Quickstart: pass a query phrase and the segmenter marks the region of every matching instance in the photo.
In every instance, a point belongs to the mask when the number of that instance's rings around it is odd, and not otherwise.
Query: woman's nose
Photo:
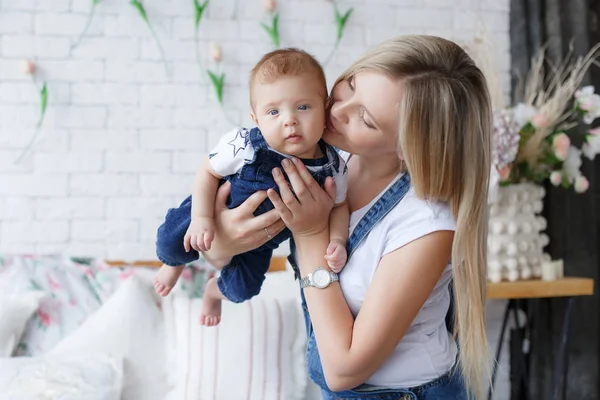
[[[349,119],[348,118],[348,102],[341,101],[337,101],[332,104],[332,106],[330,112],[331,115],[337,120],[344,123],[347,123]]]

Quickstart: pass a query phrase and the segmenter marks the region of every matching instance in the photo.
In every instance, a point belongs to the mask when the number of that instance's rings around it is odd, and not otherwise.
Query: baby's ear
[[[252,112],[250,112],[250,115],[255,125],[258,126],[258,121],[254,113]]]

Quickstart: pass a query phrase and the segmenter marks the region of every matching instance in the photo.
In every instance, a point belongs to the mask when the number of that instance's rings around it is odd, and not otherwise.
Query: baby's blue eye
[[[307,110],[308,108],[308,106],[306,105],[301,105],[297,108],[300,110]]]
[[[278,110],[269,110],[268,113],[269,115],[274,116],[278,114]]]

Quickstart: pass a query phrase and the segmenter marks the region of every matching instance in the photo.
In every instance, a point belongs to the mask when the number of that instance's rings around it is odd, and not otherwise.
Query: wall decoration
[[[91,8],[87,18],[86,22],[82,31],[74,43],[71,47],[71,51],[78,47],[82,40],[84,38],[88,31],[95,14],[96,8],[100,1],[101,0],[91,0]]]
[[[323,64],[326,65],[329,63],[338,47],[340,43],[341,39],[343,35],[344,29],[349,18],[353,11],[353,8],[349,8],[345,13],[341,13],[339,9],[335,0],[331,0],[334,9],[336,25],[337,26],[336,35],[336,40],[333,49],[327,57]]]
[[[225,73],[220,71],[220,64],[222,60],[222,50],[220,45],[215,43],[211,43],[210,53],[211,59],[216,65],[217,69],[216,73],[210,70],[207,71],[210,78],[218,101],[221,106],[223,103],[223,88]]]
[[[166,58],[162,45],[148,17],[148,15],[144,6],[139,0],[131,0],[130,3],[138,12],[140,16],[144,21],[148,27],[153,37],[159,51],[162,60],[168,77],[171,75],[169,65]]]
[[[24,63],[23,72],[30,77],[33,84],[39,94],[40,100],[40,106],[39,117],[33,137],[15,161],[18,165],[30,152],[37,143],[39,138],[43,121],[45,116],[48,103],[48,91],[46,82],[43,82],[40,87],[36,81],[36,65],[31,61],[27,59]]]
[[[205,74],[204,69],[200,55],[199,44],[199,30],[201,21],[210,0],[206,0],[202,3],[198,0],[193,0],[195,13],[194,26],[194,31],[195,51],[196,61],[198,65],[200,72],[200,77],[202,83],[205,79]]]
[[[261,27],[266,31],[270,38],[276,48],[280,48],[280,42],[278,24],[279,14],[276,12],[277,6],[276,0],[264,0],[263,4],[265,9],[271,16],[270,26],[262,22],[260,23]]]

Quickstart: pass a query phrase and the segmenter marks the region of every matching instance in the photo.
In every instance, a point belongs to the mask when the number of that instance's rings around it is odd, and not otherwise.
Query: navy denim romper
[[[238,303],[248,300],[259,293],[271,260],[273,250],[283,242],[291,237],[291,232],[286,228],[267,243],[254,250],[234,256],[229,264],[222,269],[218,282],[219,289],[228,300]],[[227,202],[228,208],[236,208],[255,192],[272,188],[279,191],[272,175],[272,168],[281,168],[281,163],[286,157],[270,149],[258,127],[248,131],[247,137],[255,151],[253,160],[243,166],[238,173],[223,178],[231,183],[231,192]],[[159,227],[157,237],[157,256],[165,265],[178,266],[193,262],[199,258],[199,253],[193,249],[186,253],[183,244],[183,239],[191,221],[191,196],[188,196],[179,207],[168,211],[164,223]],[[318,171],[310,173],[322,187],[327,177],[339,173],[340,161],[335,149],[321,140],[319,145],[324,156],[318,159],[301,159],[307,167],[319,167]],[[254,215],[259,215],[275,208],[270,200],[266,199],[255,211]]]
[[[331,392],[326,383],[310,317],[302,288],[301,296],[308,338],[306,358],[308,373],[311,379],[322,389],[322,400],[346,399],[383,400],[467,400],[467,395],[463,380],[458,370],[454,367],[447,373],[434,380],[419,386],[405,389],[395,389],[363,384],[353,389],[339,392]],[[347,249],[349,258],[360,243],[368,234],[373,227],[392,209],[400,202],[410,188],[410,178],[408,174],[404,174],[401,178],[392,185],[359,222],[348,241]],[[295,258],[295,247],[292,239],[291,245],[292,253],[288,258],[298,280],[300,276]],[[343,279],[343,271],[340,279]]]

